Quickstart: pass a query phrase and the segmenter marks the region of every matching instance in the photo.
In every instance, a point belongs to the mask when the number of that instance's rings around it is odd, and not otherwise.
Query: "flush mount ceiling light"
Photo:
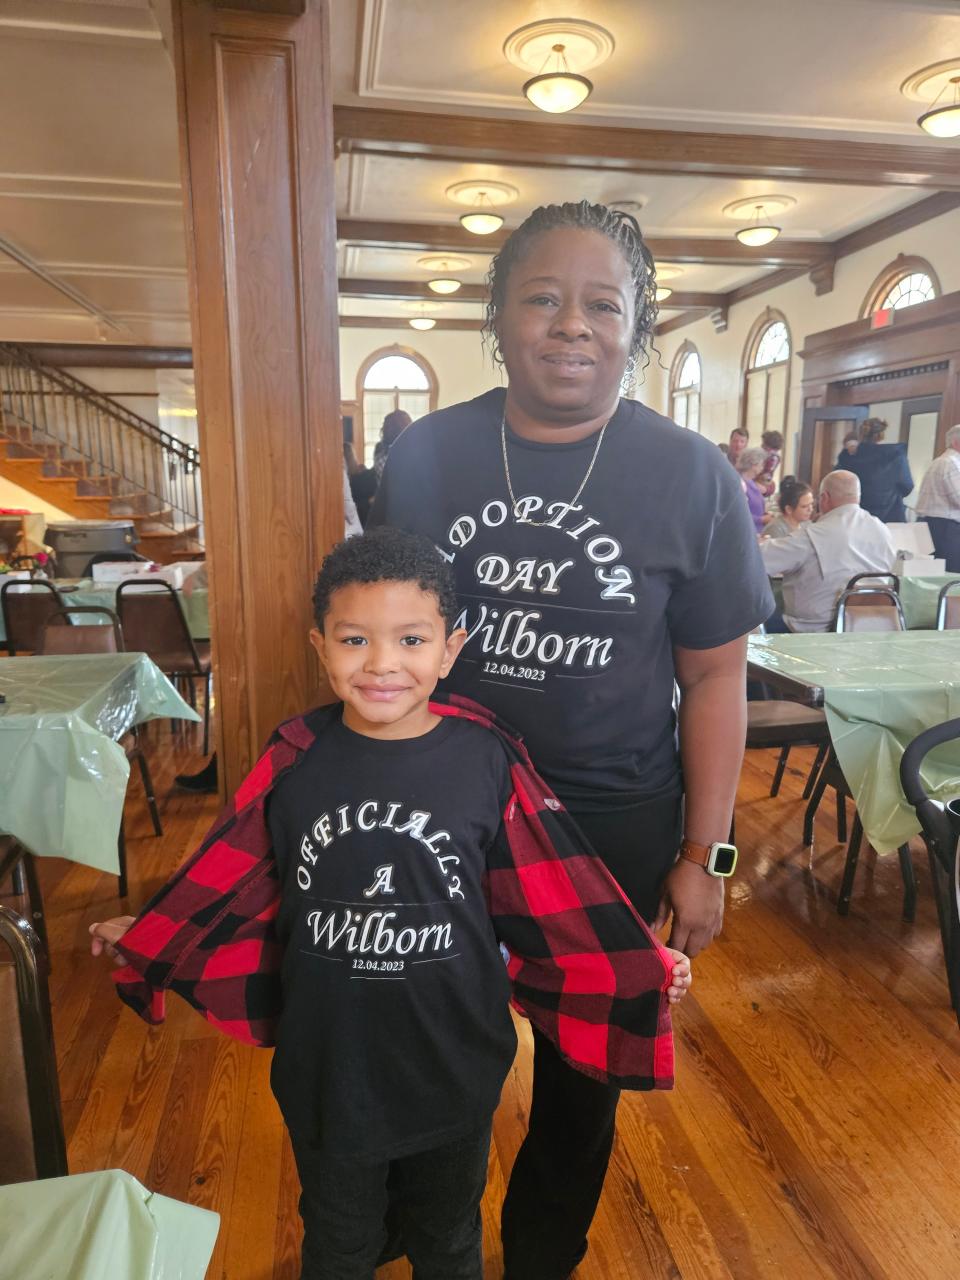
[[[673,292],[672,288],[658,285],[656,289],[655,299],[657,303],[663,302],[671,296]]]
[[[476,235],[489,235],[500,229],[504,221],[503,217],[496,211],[496,207],[513,203],[519,196],[517,188],[507,183],[474,179],[455,183],[446,189],[445,195],[454,202],[467,205],[470,211],[460,216],[459,221],[465,229]]]
[[[523,86],[523,93],[534,106],[549,113],[564,113],[580,105],[592,93],[593,85],[584,73],[606,61],[615,50],[613,35],[597,24],[579,19],[557,18],[530,23],[513,32],[504,42],[503,54],[510,63],[526,73],[528,78]]]
[[[414,329],[420,331],[426,331],[432,329],[436,323],[436,319],[431,317],[423,316],[419,316],[410,319],[408,323]]]
[[[593,91],[593,84],[586,76],[570,71],[564,44],[556,43],[544,63],[544,69],[552,59],[554,66],[549,70],[543,70],[523,84],[523,95],[535,106],[546,113],[557,114],[569,112],[582,104]]]
[[[761,247],[768,244],[778,237],[781,231],[780,227],[765,221],[766,216],[763,204],[755,204],[755,219],[750,225],[737,229],[736,238],[743,244],[750,247]]]
[[[428,281],[428,286],[434,293],[441,294],[452,294],[458,291],[461,287],[461,281],[454,278],[437,278]]]
[[[948,138],[960,136],[960,59],[953,58],[925,67],[911,76],[901,84],[901,93],[909,99],[925,104],[925,109],[917,120],[918,126],[933,137]]]

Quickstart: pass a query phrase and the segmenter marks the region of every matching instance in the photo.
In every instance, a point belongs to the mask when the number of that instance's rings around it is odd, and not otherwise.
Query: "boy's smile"
[[[333,591],[321,630],[311,630],[310,639],[324,664],[334,693],[344,702],[343,724],[356,732],[381,739],[421,736],[438,722],[427,706],[439,679],[449,672],[467,634],[461,628],[448,636],[435,594],[422,590],[416,582],[386,581],[374,583],[353,583]]]

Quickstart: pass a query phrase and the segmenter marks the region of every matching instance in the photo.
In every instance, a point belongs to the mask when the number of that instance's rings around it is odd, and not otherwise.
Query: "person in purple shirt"
[[[757,533],[761,533],[769,518],[765,512],[765,499],[757,479],[765,467],[767,455],[763,448],[751,448],[743,451],[736,460],[736,465],[752,520]]]

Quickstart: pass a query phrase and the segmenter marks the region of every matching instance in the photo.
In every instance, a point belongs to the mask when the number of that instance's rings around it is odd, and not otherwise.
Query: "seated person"
[[[783,575],[783,619],[790,631],[805,632],[830,630],[839,596],[853,575],[864,573],[888,573],[894,569],[896,553],[892,538],[885,524],[859,507],[860,483],[853,473],[841,470],[829,473],[821,483],[819,500],[820,516],[816,521],[809,521],[789,537],[765,540],[760,543],[761,556],[769,575]]]
[[[768,538],[787,538],[811,518],[816,507],[811,487],[793,476],[785,476],[780,484],[777,502],[780,513],[764,530],[764,536]]]

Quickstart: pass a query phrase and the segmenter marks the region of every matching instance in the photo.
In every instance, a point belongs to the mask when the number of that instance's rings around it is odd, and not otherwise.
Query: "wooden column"
[[[319,560],[343,530],[336,301],[336,239],[327,0],[309,0],[300,17],[222,9],[210,0],[172,0],[207,551],[210,571],[221,788],[231,794],[277,722],[317,700],[318,670],[307,640],[312,582]]]

